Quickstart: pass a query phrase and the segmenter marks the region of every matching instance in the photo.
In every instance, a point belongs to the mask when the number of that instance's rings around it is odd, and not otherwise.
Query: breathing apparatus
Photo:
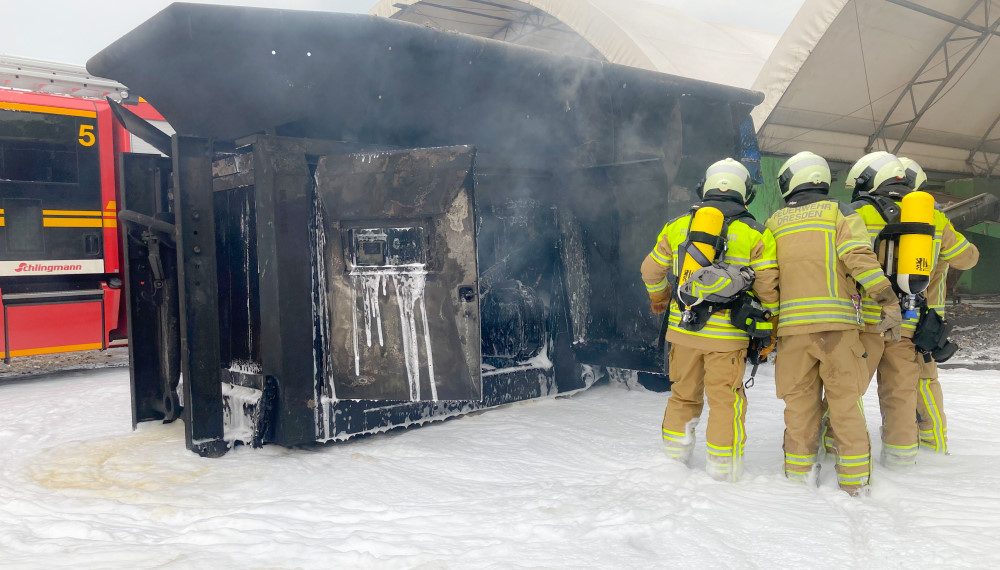
[[[721,306],[717,302],[701,306],[702,297],[689,295],[683,297],[681,291],[690,291],[692,286],[704,292],[706,285],[697,281],[687,285],[692,276],[699,270],[710,267],[725,254],[728,223],[720,209],[703,205],[693,210],[685,242],[679,247],[678,257],[681,261],[681,269],[676,281],[677,298],[684,306],[681,317],[681,326],[690,330],[701,330],[709,315]],[[730,199],[744,206],[752,201],[755,194],[750,173],[742,164],[730,157],[711,165],[706,171],[704,180],[698,185],[697,192],[700,199],[719,198]]]
[[[934,230],[934,198],[925,192],[914,191],[907,184],[907,169],[899,159],[888,152],[878,151],[864,156],[853,165],[845,182],[845,187],[854,191],[855,199],[872,203],[888,224],[879,233],[874,249],[878,252],[885,243],[884,270],[900,299],[901,307],[908,319],[917,318],[919,306],[923,300],[921,295],[928,285],[932,266]]]
[[[944,362],[951,358],[959,348],[957,344],[951,341],[949,337],[952,327],[937,311],[928,307],[924,304],[921,308],[920,315],[912,341],[917,349],[922,355],[925,362],[933,360],[937,362]],[[919,164],[909,158],[899,157],[900,162],[904,165],[906,177],[905,184],[917,192],[927,185],[927,175]]]
[[[679,247],[678,256],[682,261],[676,284],[678,291],[683,288],[697,270],[711,266],[715,259],[723,254],[725,249],[725,239],[721,235],[724,223],[724,216],[720,210],[712,207],[701,207],[696,209],[692,215],[686,241]],[[681,316],[682,325],[696,326],[698,320],[692,304],[684,303],[684,309]]]

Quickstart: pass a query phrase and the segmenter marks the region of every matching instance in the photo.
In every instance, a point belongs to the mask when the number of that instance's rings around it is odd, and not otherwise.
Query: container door
[[[411,401],[459,400],[476,401],[482,399],[479,297],[476,248],[473,170],[474,152],[469,146],[365,153],[321,157],[316,170],[316,205],[318,308],[321,344],[325,353],[325,393],[336,399]]]

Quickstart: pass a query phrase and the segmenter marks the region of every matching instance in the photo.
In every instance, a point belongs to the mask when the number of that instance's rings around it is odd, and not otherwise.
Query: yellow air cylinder
[[[724,220],[724,216],[720,210],[710,207],[703,207],[696,210],[691,223],[689,232],[703,232],[717,237],[721,233]],[[703,266],[691,255],[687,254],[682,262],[677,287],[682,286],[696,270]],[[694,242],[693,244],[710,262],[714,262],[716,252],[713,246],[705,243]]]
[[[929,277],[932,267],[933,245],[933,235],[911,234],[901,234],[899,241],[896,282],[900,290],[909,294],[918,294],[925,290],[929,282]],[[904,223],[916,223],[927,224],[931,230],[934,226],[934,199],[929,193],[917,191],[904,196],[901,205],[900,221]]]

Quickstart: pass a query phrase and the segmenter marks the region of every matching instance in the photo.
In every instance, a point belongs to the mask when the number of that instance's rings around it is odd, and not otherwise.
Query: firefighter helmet
[[[745,166],[732,158],[727,158],[713,164],[707,169],[704,180],[698,188],[698,197],[703,198],[712,193],[716,195],[729,196],[729,192],[733,191],[740,196],[740,201],[749,206],[756,194],[751,175]]]
[[[922,168],[918,163],[911,159],[903,157],[899,157],[899,161],[904,165],[906,177],[906,183],[912,190],[921,190],[926,186],[927,180],[926,174]]]
[[[812,189],[818,189],[829,190],[831,178],[831,172],[827,160],[809,151],[803,151],[789,158],[781,167],[779,171],[778,182],[781,193],[786,200],[793,194],[801,190]]]
[[[855,199],[863,192],[873,192],[886,185],[891,184],[902,183],[906,176],[906,169],[896,156],[884,151],[877,151],[866,155],[857,161],[850,170],[845,183],[845,188],[854,190]]]

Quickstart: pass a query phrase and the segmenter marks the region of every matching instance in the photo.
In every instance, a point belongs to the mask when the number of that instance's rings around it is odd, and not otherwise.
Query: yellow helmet
[[[923,169],[918,163],[911,159],[903,157],[899,157],[899,161],[903,164],[906,176],[906,182],[909,187],[914,190],[922,190],[927,182],[927,177]]]
[[[855,196],[861,192],[872,192],[886,184],[897,183],[902,183],[906,178],[905,168],[896,156],[884,151],[877,151],[864,156],[852,166],[845,181],[845,188],[855,190]]]
[[[786,160],[779,170],[778,183],[782,195],[786,200],[792,194],[800,190],[819,188],[829,190],[832,175],[828,163],[824,158],[808,151],[803,151]]]
[[[703,198],[710,193],[726,196],[731,192],[738,194],[742,203],[750,204],[755,196],[751,175],[745,166],[732,158],[727,158],[713,164],[706,170],[705,179],[698,191],[699,197]]]

